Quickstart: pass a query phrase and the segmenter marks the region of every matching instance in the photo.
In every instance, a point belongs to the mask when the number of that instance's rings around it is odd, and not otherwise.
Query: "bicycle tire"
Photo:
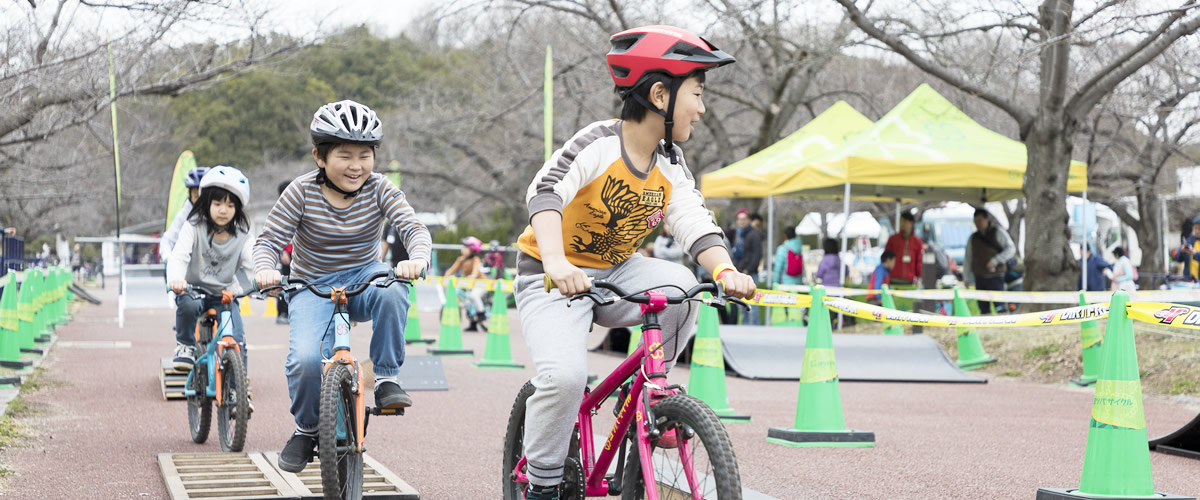
[[[242,358],[241,353],[233,349],[226,349],[221,360],[221,368],[222,384],[221,393],[223,401],[218,407],[218,434],[221,447],[223,452],[237,452],[242,451],[247,433],[249,414],[249,407],[245,369]]]
[[[705,476],[703,499],[718,498],[722,500],[740,500],[742,496],[740,477],[734,452],[730,439],[719,419],[709,407],[695,397],[684,395],[672,395],[660,401],[653,407],[657,428],[662,432],[683,425],[693,430],[695,434],[687,440],[691,445],[693,463],[697,474]],[[679,458],[679,449],[656,448],[656,443],[651,441],[651,453],[660,452],[665,460],[656,460],[655,472],[659,479],[660,491],[663,486],[692,494]],[[623,475],[622,500],[644,499],[645,489],[638,450],[635,442],[627,441],[630,447]],[[675,467],[659,467],[670,462],[673,456]],[[697,449],[703,444],[703,453]]]
[[[192,371],[188,388],[194,391],[194,395],[187,397],[187,412],[191,439],[198,444],[203,444],[207,439],[210,430],[212,415],[212,408],[211,401],[206,394],[207,381],[206,366],[201,363],[196,363]]]
[[[516,397],[510,415],[504,440],[502,469],[503,500],[523,500],[523,484],[516,481],[513,472],[517,464],[524,455],[524,432],[527,400],[533,395],[536,389],[531,382],[526,382]],[[560,491],[560,500],[584,500],[584,477],[581,462],[580,443],[577,431],[572,435],[568,450],[568,455],[564,465],[563,487]]]
[[[353,372],[347,365],[333,364],[323,377],[319,410],[318,451],[320,462],[323,495],[325,499],[357,499],[362,497],[363,483],[363,456],[358,451],[354,413],[356,397],[351,391]],[[344,424],[344,440],[338,440],[338,429],[339,413]]]

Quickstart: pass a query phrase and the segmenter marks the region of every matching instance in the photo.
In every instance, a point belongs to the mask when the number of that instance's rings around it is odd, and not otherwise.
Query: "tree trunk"
[[[1072,150],[1073,124],[1049,113],[1044,113],[1035,120],[1025,140],[1027,148],[1027,169],[1022,189],[1027,201],[1026,235],[1025,258],[1026,269],[1024,287],[1028,291],[1063,291],[1076,289],[1080,266],[1069,249],[1070,234],[1065,202],[1068,173]]]
[[[1154,185],[1145,185],[1137,188],[1138,211],[1140,223],[1134,227],[1141,253],[1140,271],[1148,273],[1162,273],[1164,264],[1164,258],[1162,249],[1164,229],[1159,194]],[[1144,288],[1149,282],[1140,283]]]

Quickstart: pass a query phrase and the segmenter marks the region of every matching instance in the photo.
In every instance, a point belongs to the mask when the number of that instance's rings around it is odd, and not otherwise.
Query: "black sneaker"
[[[294,433],[289,440],[279,455],[277,463],[280,469],[287,472],[298,473],[302,471],[312,459],[317,442],[317,437],[313,435]]]
[[[559,486],[557,485],[550,487],[543,487],[531,484],[528,484],[523,494],[524,500],[559,500]]]
[[[382,381],[377,383],[374,391],[375,404],[381,408],[396,409],[407,408],[411,406],[413,402],[410,396],[402,389],[398,383],[387,381]]]

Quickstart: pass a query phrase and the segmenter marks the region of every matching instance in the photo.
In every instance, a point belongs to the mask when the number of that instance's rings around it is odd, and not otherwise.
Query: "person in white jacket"
[[[176,294],[176,346],[173,364],[178,370],[189,370],[194,366],[196,349],[194,331],[199,317],[207,308],[219,306],[221,297],[210,295],[202,301],[184,293],[189,285],[201,287],[216,294],[225,289],[239,295],[242,291],[235,275],[240,270],[249,277],[253,270],[252,252],[254,241],[244,209],[249,197],[249,182],[241,172],[231,167],[218,166],[211,169],[200,183],[200,195],[179,235],[179,240],[168,257],[166,270],[169,288]],[[235,307],[232,316],[233,336],[238,343],[244,346],[244,334],[239,309]]]

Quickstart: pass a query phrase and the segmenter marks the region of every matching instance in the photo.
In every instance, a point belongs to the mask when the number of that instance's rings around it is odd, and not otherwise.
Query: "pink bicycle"
[[[624,499],[742,499],[740,478],[732,445],[724,427],[714,412],[703,402],[686,394],[681,385],[667,385],[662,336],[657,315],[668,305],[694,301],[717,308],[731,302],[747,307],[741,300],[726,296],[720,283],[702,283],[678,297],[652,290],[630,294],[605,281],[594,280],[590,291],[574,296],[571,300],[589,299],[601,306],[623,301],[640,304],[643,317],[643,343],[593,390],[585,390],[566,459],[560,497],[565,500],[619,495]],[[523,443],[527,400],[536,390],[528,381],[517,395],[509,420],[505,438],[503,468],[504,499],[522,500],[527,478]],[[619,389],[616,421],[599,454],[595,453],[592,420],[609,396]],[[601,296],[596,289],[607,289],[616,295]],[[615,457],[617,473],[608,474]],[[700,298],[703,292],[710,292],[713,298]],[[554,285],[546,279],[547,291]]]

